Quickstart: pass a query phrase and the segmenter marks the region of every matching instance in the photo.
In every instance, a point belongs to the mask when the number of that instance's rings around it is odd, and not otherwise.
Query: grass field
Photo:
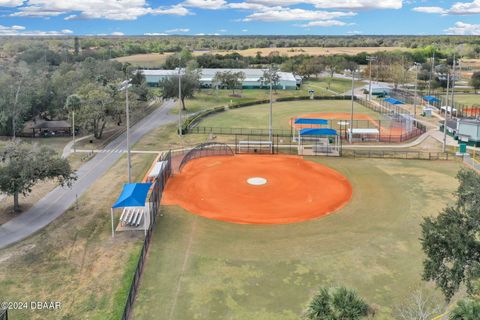
[[[60,301],[61,311],[44,311],[26,310],[9,312],[11,319],[22,320],[53,319],[69,319],[115,320],[120,319],[137,262],[144,234],[140,232],[128,232],[118,233],[115,239],[111,239],[110,208],[126,179],[126,157],[122,157],[104,176],[100,177],[86,193],[79,198],[77,210],[74,206],[40,232],[20,243],[0,251],[0,301]],[[141,180],[154,159],[156,155],[132,155],[132,176],[134,181]]]
[[[193,215],[178,207],[165,207],[154,235],[134,312],[136,320],[151,319],[151,315],[167,320],[214,319],[298,320],[311,296],[319,287],[342,285],[355,289],[372,305],[379,310],[375,319],[391,319],[394,308],[416,287],[424,286],[433,291],[431,286],[421,281],[423,255],[419,244],[420,230],[419,224],[424,216],[434,215],[450,201],[457,184],[454,177],[460,165],[453,161],[441,162],[390,160],[314,158],[309,160],[321,162],[339,171],[349,179],[353,187],[353,199],[340,211],[323,218],[302,223],[272,226],[239,225],[210,220]]]
[[[172,53],[166,53],[162,54],[156,53],[149,54],[139,54],[117,58],[113,59],[122,63],[129,62],[134,66],[145,67],[159,67],[164,64],[166,60]]]
[[[227,105],[262,100],[269,99],[269,90],[254,89],[238,90],[234,92],[240,96],[232,97],[232,90],[217,90],[203,89],[196,93],[194,98],[186,100],[185,104],[188,112],[191,113],[210,108]],[[330,90],[327,90],[328,84],[328,78],[315,78],[305,81],[300,90],[279,90],[272,95],[274,99],[286,97],[291,97],[308,96],[311,89],[315,90],[315,95],[326,96],[333,96],[337,93],[342,94],[351,89],[351,81],[347,79],[343,79],[333,78],[330,85]],[[355,87],[363,86],[364,82],[356,82]],[[178,113],[178,108],[172,112]],[[158,89],[158,94],[161,94]]]
[[[272,52],[277,51],[282,55],[293,56],[304,54],[313,55],[327,55],[338,54],[355,55],[362,52],[372,53],[380,51],[409,50],[408,49],[396,47],[334,47],[330,48],[316,47],[300,47],[296,48],[256,48],[244,50],[230,51],[221,51],[216,50],[208,51],[196,51],[192,54],[196,56],[206,54],[221,54],[223,55],[236,52],[244,56],[254,56],[260,51],[264,57]],[[149,67],[160,67],[172,53],[153,53],[149,54],[140,54],[116,58],[114,59],[122,63],[129,62],[134,66]]]
[[[400,50],[405,51],[409,49],[398,47],[332,47],[328,48],[322,47],[297,47],[293,48],[254,48],[243,50],[224,51],[220,50],[220,51],[215,50],[210,52],[206,51],[195,51],[194,55],[201,55],[205,53],[220,54],[224,55],[225,54],[236,52],[244,56],[256,56],[258,51],[264,56],[267,56],[273,52],[279,52],[280,55],[292,56],[301,55],[331,55],[336,54],[355,55],[362,52],[371,53],[386,51],[391,51]]]
[[[345,112],[349,113],[351,109],[351,100],[306,100],[304,101],[278,102],[273,105],[273,127],[279,129],[290,129],[290,119],[304,114],[320,112]],[[199,123],[199,126],[211,127],[240,128],[267,128],[269,116],[269,104],[234,109],[208,117]],[[355,102],[354,107],[355,113],[360,114],[368,114],[374,119],[378,119],[381,115]]]
[[[455,96],[455,100],[456,102],[468,105],[479,105],[480,107],[480,94],[472,94],[466,95],[462,94],[458,94],[456,95]]]

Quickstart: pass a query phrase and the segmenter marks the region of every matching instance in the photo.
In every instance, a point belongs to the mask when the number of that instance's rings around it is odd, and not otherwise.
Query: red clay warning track
[[[174,176],[169,180],[165,190],[162,205],[178,205],[192,213],[209,218],[229,222],[244,224],[284,224],[304,221],[320,217],[333,212],[344,206],[350,200],[352,193],[352,188],[348,180],[338,172],[323,165],[305,160],[299,157],[289,156],[242,155],[236,156],[207,157],[193,160],[184,166],[181,173]],[[262,178],[258,182],[266,184],[253,185],[246,182],[251,178]]]

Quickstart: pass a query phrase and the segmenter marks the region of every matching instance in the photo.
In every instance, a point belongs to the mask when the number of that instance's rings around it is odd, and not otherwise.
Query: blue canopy
[[[337,135],[337,131],[333,129],[325,128],[308,128],[300,130],[300,135],[302,136],[306,135],[307,136],[332,136]]]
[[[328,120],[322,119],[316,119],[302,118],[298,118],[295,120],[295,124],[307,124],[322,125],[326,125],[328,124]]]
[[[428,102],[430,103],[434,103],[442,101],[441,100],[433,96],[425,96],[424,95],[423,100]]]
[[[131,207],[140,207],[145,206],[147,196],[150,188],[152,184],[150,183],[131,183],[124,185],[123,190],[121,194],[112,208]]]
[[[395,105],[403,104],[405,103],[401,101],[393,98],[388,98],[384,99],[384,101]]]

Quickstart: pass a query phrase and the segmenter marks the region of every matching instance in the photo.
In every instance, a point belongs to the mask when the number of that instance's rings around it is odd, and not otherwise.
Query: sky
[[[480,0],[458,1],[441,0],[437,1],[425,0],[0,0],[0,35],[175,35],[349,35],[441,35],[445,34],[468,35],[480,35]]]

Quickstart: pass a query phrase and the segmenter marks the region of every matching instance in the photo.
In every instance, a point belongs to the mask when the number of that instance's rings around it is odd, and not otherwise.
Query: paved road
[[[77,171],[78,179],[73,185],[71,189],[67,188],[57,187],[40,200],[30,209],[19,216],[0,226],[0,249],[8,246],[22,240],[39,231],[60,216],[75,203],[77,196],[79,197],[100,177],[124,154],[122,153],[99,153],[91,160],[85,164]],[[162,107],[157,109],[144,119],[131,128],[131,144],[135,143],[143,136],[152,130],[166,124],[174,122],[177,118],[169,114],[170,110],[176,105],[171,101],[166,101]],[[123,134],[106,146],[106,149],[126,149],[126,134]]]

